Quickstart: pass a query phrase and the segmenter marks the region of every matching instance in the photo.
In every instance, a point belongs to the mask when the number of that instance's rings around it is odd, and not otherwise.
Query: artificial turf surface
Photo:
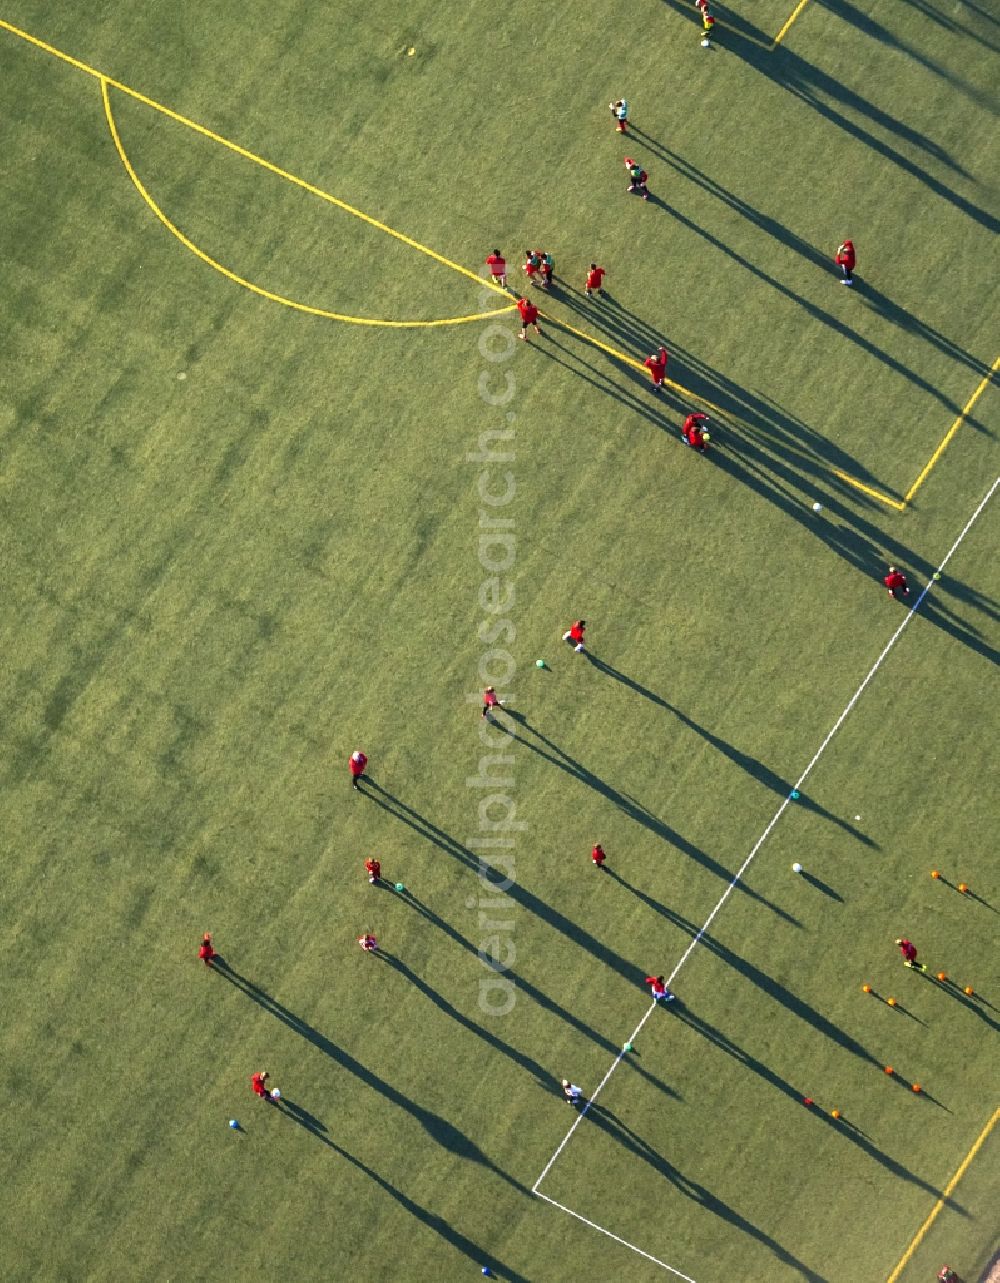
[[[637,370],[552,323],[523,350],[511,320],[413,331],[347,326],[257,298],[191,255],[154,217],[119,164],[95,80],[0,30],[0,102],[8,127],[0,198],[9,254],[0,379],[4,874],[0,918],[6,1016],[0,1037],[10,1099],[0,1270],[5,1279],[328,1278],[457,1280],[486,1263],[508,1280],[662,1279],[664,1270],[529,1194],[572,1119],[557,1090],[564,1074],[592,1092],[645,1010],[644,974],[672,969],[904,616],[877,582],[893,559],[920,591],[996,477],[996,390],[989,387],[905,513],[838,481],[835,468],[899,500],[995,359],[994,22],[975,5],[810,3],[778,51],[767,48],[791,7],[774,2],[721,12],[717,49],[701,51],[690,9],[644,0],[635,13],[511,3],[497,16],[454,3],[307,8],[283,2],[162,10],[10,3],[0,16],[472,269],[498,244],[515,270],[524,244],[553,250],[559,288],[544,309],[639,360],[663,338],[676,383],[722,407],[708,460],[676,440],[690,397],[671,390],[657,403]],[[995,733],[996,515],[988,506],[678,977],[679,1003],[654,1015],[547,1177],[542,1191],[698,1281],[885,1278],[996,1106],[995,801],[988,782]],[[123,147],[154,201],[201,250],[257,285],[309,305],[371,318],[447,318],[498,306],[467,279],[112,87],[109,97]],[[973,1279],[995,1247],[996,1142],[987,1144],[925,1243]],[[485,771],[517,807],[512,884],[501,897],[478,880]],[[487,748],[475,696],[510,651],[514,740]],[[902,933],[979,1000],[902,971],[891,940]],[[502,1017],[479,1006],[492,955],[508,967],[516,1002]],[[858,286],[838,287],[830,259],[844,235],[859,244]],[[291,1107],[255,1108],[248,1075],[265,1064]],[[624,152],[648,166],[653,202],[625,199]],[[362,744],[379,789],[352,794],[345,759]],[[369,888],[360,864],[372,852],[411,894]],[[606,103],[625,92],[641,135],[615,137]],[[589,619],[594,665],[558,640],[578,615]],[[584,300],[581,277],[594,257],[609,270],[607,300]],[[206,974],[195,949],[208,928],[233,971]],[[487,520],[511,521],[509,548],[479,546]],[[353,941],[372,928],[388,956],[366,958]],[[610,852],[604,874],[587,860],[596,840]]]

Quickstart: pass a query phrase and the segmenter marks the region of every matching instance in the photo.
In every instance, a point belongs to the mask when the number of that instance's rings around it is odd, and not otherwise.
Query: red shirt
[[[375,937],[371,935],[366,935],[358,939],[360,946],[366,951],[375,951],[377,948],[377,941]]]
[[[644,362],[645,367],[649,369],[653,377],[661,379],[664,376],[668,358],[667,350],[661,347],[658,354],[650,355]]]
[[[251,1078],[252,1090],[260,1097],[266,1097],[268,1093],[264,1077],[262,1073],[254,1073]]]
[[[654,996],[661,995],[666,992],[665,985],[660,982],[656,977],[646,977],[644,982],[651,987],[651,991]]]
[[[505,259],[501,256],[491,254],[485,261],[490,268],[492,276],[503,276],[506,272],[506,266]]]
[[[381,870],[380,862],[376,859],[371,858],[365,861],[365,868],[369,875],[379,881]]]
[[[917,951],[914,945],[908,939],[904,939],[899,942],[900,949],[903,956],[906,961],[913,961],[917,955]]]
[[[199,949],[199,958],[203,960],[211,960],[215,955],[215,951],[210,941],[203,941]]]
[[[364,753],[359,753],[356,757],[353,753],[349,761],[351,774],[356,777],[361,776],[366,768],[368,759]]]
[[[538,308],[530,300],[524,299],[520,299],[517,304],[518,309],[524,326],[536,323],[538,315]]]
[[[883,581],[886,587],[892,592],[901,589],[907,591],[907,582],[905,576],[898,570],[887,575]]]
[[[499,701],[495,691],[488,690],[483,693],[483,699],[485,707],[492,708],[498,706]]]
[[[585,624],[581,621],[575,621],[571,627],[570,632],[570,637],[573,642],[578,643],[582,642],[584,638]]]
[[[586,284],[587,288],[596,289],[601,289],[603,278],[606,274],[605,269],[599,267],[589,271]]]
[[[602,846],[599,844],[593,848],[591,857],[593,862],[598,865],[602,865],[606,858],[606,854],[603,850]]]
[[[839,248],[835,260],[837,264],[846,267],[849,271],[854,269],[856,259],[855,250],[852,241],[848,240],[843,243]]]
[[[702,413],[694,413],[687,416],[684,422],[682,432],[686,440],[691,444],[702,444],[702,432],[701,423],[707,421],[708,416]]]

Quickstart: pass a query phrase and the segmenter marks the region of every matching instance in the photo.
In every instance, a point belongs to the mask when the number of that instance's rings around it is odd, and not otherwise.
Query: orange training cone
[[[867,994],[870,994],[872,991],[872,987],[868,984],[864,984],[862,987],[862,991]]]
[[[931,876],[933,880],[939,880],[941,876],[940,872],[937,870],[931,870]]]
[[[911,1090],[915,1093],[920,1093],[922,1090],[920,1083],[913,1083]]]
[[[966,986],[963,991],[966,996],[974,996],[974,989],[970,986]]]
[[[886,1001],[887,1001],[887,1005],[894,1008],[897,1004],[897,1000],[893,997],[888,997]]]
[[[887,1075],[891,1075],[895,1072],[892,1066],[884,1066],[884,1073]]]
[[[969,886],[963,882],[958,884],[957,888],[960,893],[967,894],[969,891]]]
[[[944,971],[937,973],[937,979],[941,982],[946,982],[948,978],[947,974]]]

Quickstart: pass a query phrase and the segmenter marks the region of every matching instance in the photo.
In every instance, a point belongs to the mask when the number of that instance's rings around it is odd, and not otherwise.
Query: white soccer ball
[[[803,866],[798,862],[792,863],[792,871],[797,874],[801,874],[803,870]]]
[[[279,1089],[273,1088],[270,1094],[272,1100],[276,1101],[281,1099],[281,1094]]]
[[[822,511],[822,504],[819,502],[814,502],[812,506],[813,513],[818,513]]]
[[[704,38],[701,42],[701,48],[709,48],[711,44],[710,40],[708,38]]]

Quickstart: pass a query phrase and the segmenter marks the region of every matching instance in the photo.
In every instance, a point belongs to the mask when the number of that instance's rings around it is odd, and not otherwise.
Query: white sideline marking
[[[565,1206],[539,1192],[540,1186],[626,1053],[623,1048],[617,1055],[592,1095],[579,1113],[532,1187],[532,1193],[549,1203],[689,1283],[695,1282],[682,1273]],[[850,713],[928,594],[934,581],[932,577],[926,584],[790,791],[798,791]],[[666,982],[669,988],[731,894],[792,800],[789,794],[783,801],[697,933],[691,940]],[[968,520],[935,572],[941,574],[1000,484],[999,476]],[[633,1043],[658,1003],[653,1001],[627,1041]]]
[[[678,1270],[630,1243],[546,1195],[536,1192],[538,1197],[563,1211],[585,1224],[633,1251],[644,1258],[666,1270],[686,1283],[695,1283],[695,1281]]]

